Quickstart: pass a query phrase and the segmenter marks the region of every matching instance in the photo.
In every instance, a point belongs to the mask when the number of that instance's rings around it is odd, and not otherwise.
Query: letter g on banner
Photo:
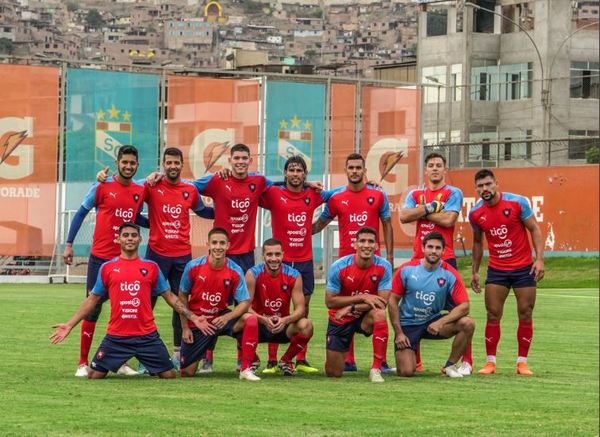
[[[381,185],[383,190],[390,196],[402,194],[408,187],[408,164],[402,163],[402,159],[390,168],[386,168],[385,158],[398,152],[402,152],[404,158],[408,156],[408,140],[403,138],[384,138],[375,142],[368,152],[365,161],[369,177],[377,180]],[[383,180],[379,181],[388,169],[389,170]]]
[[[29,117],[22,118],[12,117],[0,118],[0,178],[15,180],[24,178],[33,174],[34,168],[34,146],[22,144],[33,135],[33,118]],[[15,158],[17,162],[14,163]]]

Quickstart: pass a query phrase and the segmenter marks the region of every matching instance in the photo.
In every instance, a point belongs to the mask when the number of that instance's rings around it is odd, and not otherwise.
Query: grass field
[[[112,375],[105,381],[77,380],[73,375],[78,354],[78,329],[61,345],[51,346],[47,339],[53,323],[65,321],[82,299],[82,285],[0,285],[2,364],[0,368],[0,389],[3,411],[0,420],[0,434],[5,435],[154,435],[177,434],[208,435],[571,435],[598,435],[598,308],[598,289],[545,289],[539,291],[535,317],[535,334],[529,363],[536,375],[530,379],[514,375],[516,314],[514,298],[507,300],[497,375],[453,380],[441,377],[438,369],[447,357],[450,342],[423,342],[423,356],[426,372],[409,380],[388,375],[385,384],[375,385],[368,382],[367,373],[370,362],[370,340],[360,337],[357,341],[358,373],[345,375],[341,380],[328,380],[322,375],[289,377],[270,376],[257,383],[240,382],[234,370],[234,341],[223,337],[216,348],[215,374],[184,380],[163,381],[148,377],[125,378]],[[324,333],[326,321],[322,285],[316,292],[311,310],[316,332],[308,354],[311,362],[321,368],[324,358]],[[478,325],[474,341],[474,356],[477,368],[484,363],[483,329],[485,320],[482,296],[471,295],[473,315]],[[167,345],[171,345],[170,313],[162,301],[157,307],[157,323]],[[103,333],[108,312],[106,305],[93,346],[98,344]],[[265,346],[261,345],[260,353],[264,357]]]

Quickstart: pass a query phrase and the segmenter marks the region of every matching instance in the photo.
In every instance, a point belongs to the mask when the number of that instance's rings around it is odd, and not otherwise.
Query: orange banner
[[[250,171],[256,171],[258,162],[260,85],[258,81],[208,78],[195,78],[176,76],[168,76],[168,94],[167,147],[178,147],[183,151],[185,164],[182,176],[189,179],[196,179],[210,172],[215,172],[228,166],[229,148],[237,143],[244,143],[250,148],[253,159]],[[213,223],[195,216],[193,220],[192,243],[194,256],[204,252],[207,232]],[[207,204],[213,204],[208,199]]]
[[[399,218],[399,212],[409,191],[418,184],[419,162],[419,131],[420,93],[415,89],[366,86],[362,90],[362,132],[361,151],[366,160],[367,174],[368,178],[377,181],[388,195],[392,217],[395,249],[412,249],[414,225],[401,225]]]
[[[599,251],[599,213],[598,209],[599,187],[599,167],[595,165],[583,166],[530,168],[492,169],[499,185],[499,190],[522,195],[528,198],[541,230],[545,243],[545,251],[594,252]],[[477,168],[468,170],[451,170],[447,177],[448,183],[462,189],[464,194],[463,208],[457,222],[456,237],[463,237],[466,249],[472,248],[472,233],[467,214],[478,199],[475,190],[474,178]],[[455,249],[460,256],[461,249],[460,242],[456,242]]]
[[[345,160],[348,155],[354,152],[355,141],[356,137],[356,84],[334,83],[331,86],[331,106],[330,110],[331,118],[330,147],[331,152],[329,159],[330,187],[342,186],[347,184],[347,179],[345,171]]]
[[[2,104],[0,108],[0,199],[2,211],[0,222],[0,255],[23,256],[51,256],[55,242],[57,159],[59,84],[60,70],[56,68],[13,65],[0,65]]]

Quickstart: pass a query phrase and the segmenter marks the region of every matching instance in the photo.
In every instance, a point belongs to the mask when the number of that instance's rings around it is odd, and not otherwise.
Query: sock
[[[240,363],[241,363],[242,359],[242,339],[243,338],[239,337],[237,339],[237,362]],[[255,360],[257,360],[259,359],[257,354],[255,354]]]
[[[310,337],[307,337],[301,334],[295,334],[290,340],[290,345],[286,351],[281,358],[281,361],[286,362],[290,361],[302,350],[306,348],[306,345],[310,339]]]
[[[450,366],[453,366],[455,363],[449,360],[447,360],[444,366],[444,368],[446,368]]]
[[[255,315],[251,315],[246,318],[242,334],[242,354],[241,371],[245,370],[249,368],[256,354],[256,350],[258,343],[258,322]]]
[[[422,366],[422,363],[420,351],[420,346],[421,345],[417,346],[416,355],[416,365],[417,367]]]
[[[386,352],[388,343],[388,325],[386,320],[379,320],[374,322],[373,327],[372,341],[373,347],[373,362],[371,368],[381,369],[382,363],[385,359]]]
[[[306,357],[307,353],[308,345],[307,345],[297,354],[296,359],[296,361],[307,361]]]
[[[345,359],[345,363],[351,364],[355,364],[354,349],[354,336],[352,336],[348,351],[346,354]]]
[[[462,357],[462,361],[469,364],[472,368],[473,367],[472,348],[472,344],[473,343],[469,342],[466,347]]]
[[[500,340],[501,335],[501,331],[499,322],[487,322],[485,329],[485,340],[486,354],[489,356],[496,356],[497,346]]]
[[[175,346],[173,349],[173,356],[178,360],[180,360],[180,346]]]
[[[204,357],[206,361],[213,361],[213,350],[209,349],[205,351],[205,357]]]
[[[88,358],[92,343],[95,330],[96,322],[91,322],[83,319],[81,326],[80,337],[80,352],[79,365],[85,364],[86,366],[88,363]]]
[[[518,357],[526,359],[528,355],[529,349],[531,345],[533,334],[533,324],[532,320],[520,320],[518,326],[517,332],[518,348]]]
[[[277,356],[279,344],[277,343],[269,343],[268,346],[268,361],[277,361]]]

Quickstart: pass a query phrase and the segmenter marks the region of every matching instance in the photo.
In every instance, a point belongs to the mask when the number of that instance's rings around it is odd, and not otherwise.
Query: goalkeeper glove
[[[439,201],[435,200],[431,202],[424,205],[426,213],[426,215],[428,215],[432,213],[437,213],[442,211],[443,209],[443,203]]]

